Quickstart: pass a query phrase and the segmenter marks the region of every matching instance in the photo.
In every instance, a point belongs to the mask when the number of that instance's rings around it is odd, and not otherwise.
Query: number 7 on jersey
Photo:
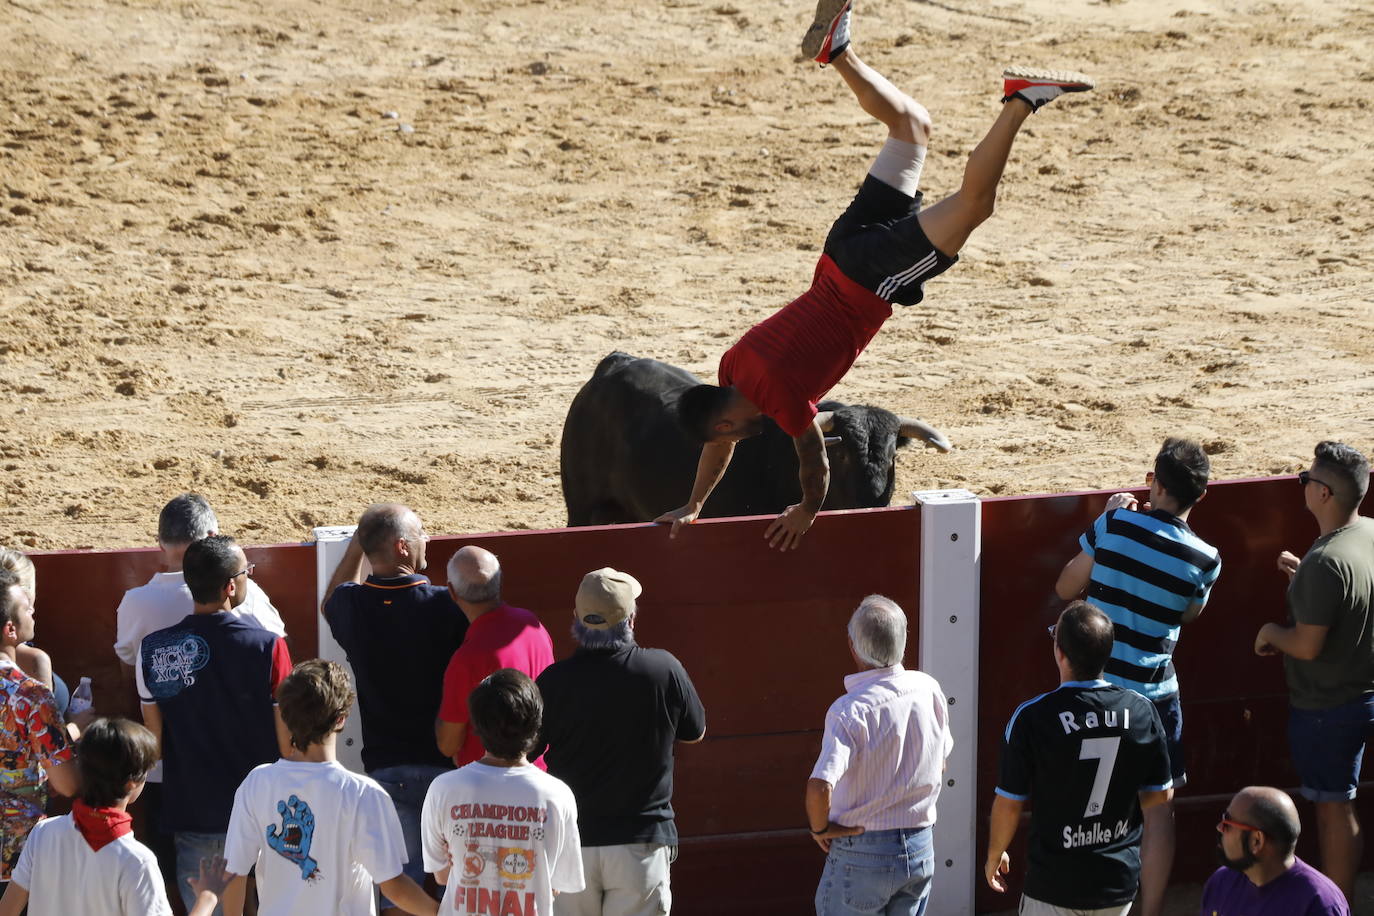
[[[1098,760],[1095,777],[1084,814],[1085,818],[1101,815],[1118,753],[1121,738],[1117,737],[1108,737],[1086,738],[1082,741],[1079,760]]]

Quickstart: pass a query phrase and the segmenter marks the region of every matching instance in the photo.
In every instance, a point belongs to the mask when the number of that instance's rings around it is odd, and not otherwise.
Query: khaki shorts
[[[574,893],[562,893],[554,898],[554,916],[666,916],[671,912],[670,865],[677,857],[677,847],[653,844],[629,844],[624,845],[585,847],[581,849],[586,890]]]
[[[1093,909],[1072,908],[1062,907],[1046,903],[1023,895],[1021,899],[1018,913],[1022,916],[1125,916],[1130,911],[1132,903]]]

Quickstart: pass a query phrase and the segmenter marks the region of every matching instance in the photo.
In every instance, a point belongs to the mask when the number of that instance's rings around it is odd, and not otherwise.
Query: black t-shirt
[[[360,711],[363,742],[362,761],[367,771],[398,765],[428,765],[451,768],[452,761],[438,751],[434,734],[446,666],[466,633],[468,622],[445,588],[434,586],[422,575],[408,575],[388,578],[369,577],[362,583],[342,583],[328,598],[323,611],[335,639],[344,650],[353,670]]]
[[[694,741],[705,733],[705,712],[692,682],[678,660],[667,651],[630,646],[608,650],[579,649],[574,655],[545,669],[538,679],[545,704],[542,738],[549,745],[545,757],[549,773],[569,784],[577,800],[579,831],[583,847],[636,843],[677,844],[677,834],[671,807],[674,741]]]
[[[1018,707],[1004,733],[997,793],[1016,800],[1032,799],[1026,896],[1060,907],[1093,909],[1123,904],[1135,898],[1140,864],[1139,847],[1143,821],[1137,793],[1165,789],[1171,785],[1170,765],[1161,721],[1153,704],[1133,691],[1100,681],[1067,683]]]

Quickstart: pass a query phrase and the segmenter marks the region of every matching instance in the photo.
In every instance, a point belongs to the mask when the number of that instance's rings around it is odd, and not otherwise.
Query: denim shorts
[[[1301,783],[1301,794],[1313,802],[1345,801],[1355,798],[1365,743],[1374,731],[1374,694],[1367,694],[1340,706],[1318,710],[1290,708],[1289,723],[1290,752]]]
[[[854,836],[832,840],[815,900],[817,916],[857,916],[861,914],[884,914],[888,916],[922,916],[926,911],[934,870],[933,831],[931,827],[870,831]]]

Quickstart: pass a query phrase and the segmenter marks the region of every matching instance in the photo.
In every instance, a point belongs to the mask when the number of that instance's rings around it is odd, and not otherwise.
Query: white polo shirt
[[[944,760],[953,749],[946,699],[938,683],[927,674],[897,665],[848,675],[845,680],[846,693],[834,702],[827,713],[821,752],[811,776],[833,786],[830,819],[836,823],[873,830],[926,827],[935,823],[937,800],[943,777]]]
[[[134,665],[142,639],[150,633],[174,625],[193,612],[194,604],[182,572],[157,572],[147,584],[127,590],[117,610],[117,638],[113,648],[124,664]],[[286,635],[283,621],[267,595],[253,580],[248,579],[246,598],[242,605],[230,611],[233,615],[282,637]]]

